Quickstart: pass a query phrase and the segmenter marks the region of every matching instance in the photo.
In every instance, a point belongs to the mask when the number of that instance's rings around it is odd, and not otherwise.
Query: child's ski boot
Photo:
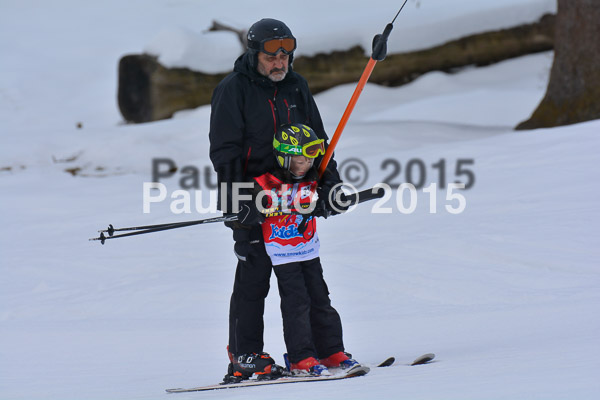
[[[357,361],[351,358],[352,356],[351,354],[340,351],[331,355],[327,358],[321,359],[321,364],[329,368],[335,368],[348,369],[360,365]]]
[[[314,357],[309,357],[302,360],[296,363],[290,363],[289,359],[287,354],[284,354],[284,358],[289,372],[290,371],[292,375],[301,376],[330,376],[331,374],[326,366],[322,365],[320,361]]]

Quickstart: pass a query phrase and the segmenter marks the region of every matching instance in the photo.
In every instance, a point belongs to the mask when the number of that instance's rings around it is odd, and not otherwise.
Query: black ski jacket
[[[222,182],[247,182],[273,169],[275,165],[272,145],[274,134],[280,125],[290,123],[302,123],[311,127],[320,138],[328,140],[322,120],[312,95],[304,78],[293,71],[291,65],[285,79],[276,83],[258,73],[255,68],[256,54],[247,51],[237,59],[234,65],[234,71],[225,77],[214,90],[211,102],[210,133],[210,158],[217,173],[220,191]],[[332,158],[327,167],[329,180],[340,181],[335,162]],[[320,163],[321,157],[316,160],[315,165]],[[217,196],[220,204],[221,195]]]

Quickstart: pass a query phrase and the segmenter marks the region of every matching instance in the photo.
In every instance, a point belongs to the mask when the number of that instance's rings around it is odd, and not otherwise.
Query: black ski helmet
[[[273,142],[273,150],[278,166],[289,171],[292,156],[304,156],[312,159],[325,154],[325,150],[324,139],[320,139],[316,134],[309,126],[302,124],[285,124],[280,127],[274,137]]]
[[[248,50],[256,55],[257,55],[259,51],[264,51],[263,44],[270,39],[293,39],[293,48],[288,46],[288,49],[280,48],[277,50],[289,55],[289,64],[291,64],[293,59],[293,53],[296,47],[296,40],[288,26],[281,21],[269,18],[264,18],[252,25],[248,31],[247,36],[247,42]]]

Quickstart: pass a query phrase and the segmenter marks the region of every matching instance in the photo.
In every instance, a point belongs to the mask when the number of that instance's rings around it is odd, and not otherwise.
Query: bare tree
[[[555,38],[554,42],[555,50],[554,59],[546,94],[542,101],[529,119],[518,125],[515,129],[531,129],[571,124],[600,118],[600,0],[558,0],[558,9],[555,28]]]

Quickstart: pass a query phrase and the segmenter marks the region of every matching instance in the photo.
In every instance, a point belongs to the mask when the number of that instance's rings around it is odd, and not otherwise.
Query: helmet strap
[[[288,171],[290,170],[291,158],[291,156],[289,155],[285,155],[284,158],[284,163],[283,168]]]

